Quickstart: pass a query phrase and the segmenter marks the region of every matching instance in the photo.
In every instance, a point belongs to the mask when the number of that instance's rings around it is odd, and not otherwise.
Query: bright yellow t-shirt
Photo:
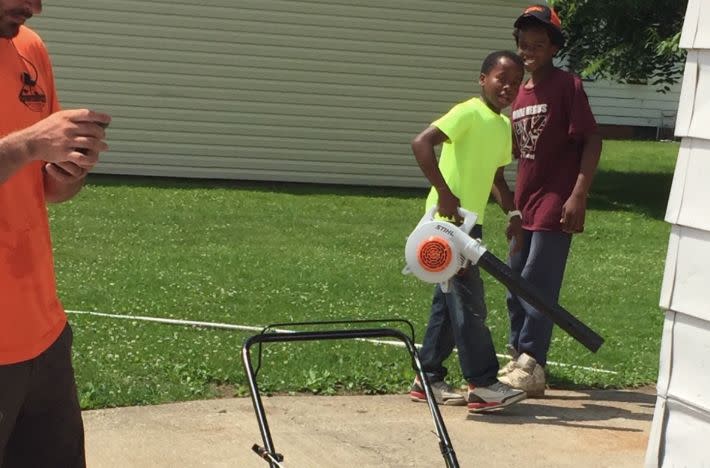
[[[510,120],[506,116],[493,112],[480,98],[472,98],[467,101],[457,104],[446,114],[431,124],[447,135],[448,141],[444,142],[439,163],[439,168],[452,193],[458,197],[462,208],[475,212],[478,216],[477,224],[482,224],[487,204],[497,169],[510,163],[512,150],[512,137]],[[427,211],[438,202],[438,193],[432,186],[426,202]]]

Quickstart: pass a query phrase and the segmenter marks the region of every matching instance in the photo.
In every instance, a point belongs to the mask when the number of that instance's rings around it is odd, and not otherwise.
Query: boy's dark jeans
[[[525,230],[523,246],[519,252],[509,257],[509,266],[537,288],[547,300],[556,303],[558,302],[567,259],[571,244],[572,235],[564,232],[530,231]],[[525,353],[533,357],[540,365],[545,366],[554,324],[549,318],[518,297],[507,292],[507,301],[511,328],[509,340],[510,345],[520,353]]]
[[[433,382],[444,380],[448,370],[442,364],[457,346],[459,361],[464,378],[470,383],[479,386],[487,386],[496,382],[499,366],[490,332],[485,322],[487,315],[487,309],[485,304],[483,284],[478,266],[470,266],[451,279],[450,290],[444,294],[438,284],[435,289],[429,321],[420,353],[420,360],[429,380]],[[480,225],[476,225],[470,233],[473,238],[482,238],[482,230]]]
[[[33,468],[38,467],[85,468],[83,421],[81,416],[71,359],[72,331],[68,324],[60,336],[47,350],[32,360],[10,365],[0,365],[0,468]]]

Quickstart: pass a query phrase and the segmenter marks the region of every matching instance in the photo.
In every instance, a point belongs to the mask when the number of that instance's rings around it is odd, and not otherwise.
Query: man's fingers
[[[86,154],[90,152],[100,153],[108,150],[108,146],[105,141],[99,138],[88,137],[84,136],[79,136],[74,138],[72,144],[76,151]]]
[[[65,163],[49,163],[45,165],[45,169],[48,174],[59,181],[65,183],[69,183],[80,179],[86,173],[81,168],[71,163],[63,162]]]
[[[111,116],[107,114],[87,109],[76,109],[63,112],[67,113],[70,120],[76,123],[82,122],[89,123],[93,123],[103,127],[104,128],[110,124],[111,120]]]
[[[96,140],[104,140],[106,137],[106,131],[99,125],[93,122],[74,122],[74,126],[71,130],[70,134],[75,138],[85,137],[92,138]]]
[[[95,113],[92,120],[95,123],[105,129],[108,127],[111,122],[112,118],[108,114],[100,113]]]
[[[98,153],[92,150],[87,150],[80,148],[75,148],[73,152],[69,154],[68,160],[64,162],[66,162],[74,165],[84,170],[89,170],[93,168],[98,161]]]
[[[54,163],[55,166],[69,175],[76,177],[82,176],[86,171],[80,166],[72,162],[68,162],[64,162]]]

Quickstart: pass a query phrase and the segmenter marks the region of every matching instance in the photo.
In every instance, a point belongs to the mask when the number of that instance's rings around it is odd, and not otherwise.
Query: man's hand
[[[111,121],[110,116],[84,109],[57,112],[22,132],[32,158],[46,161],[45,167],[44,186],[46,201],[54,203],[62,202],[70,199],[80,191],[85,177],[98,161],[100,152],[109,149],[105,142],[105,129]]]
[[[86,177],[88,173],[98,161],[98,153],[88,152],[83,159],[81,166],[73,162],[66,161],[66,162],[49,163],[45,164],[45,173],[60,182],[66,184],[77,182]]]
[[[520,216],[513,216],[509,221],[508,225],[505,232],[509,244],[513,238],[514,239],[514,243],[509,251],[514,254],[520,251],[522,247],[523,243],[523,235],[522,220]]]
[[[72,163],[76,166],[86,170],[90,169],[95,165],[98,153],[109,149],[105,141],[105,131],[103,127],[112,120],[109,115],[85,109],[61,111],[57,112],[29,127],[15,134],[15,137],[21,139],[31,160],[41,160],[52,163]],[[69,174],[75,174],[75,170],[69,170]]]
[[[584,230],[584,226],[586,210],[586,196],[575,195],[574,192],[562,207],[562,216],[560,222],[562,225],[562,230],[567,233],[579,233]]]

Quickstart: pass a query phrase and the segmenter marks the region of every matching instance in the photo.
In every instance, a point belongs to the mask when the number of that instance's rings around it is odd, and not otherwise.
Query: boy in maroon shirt
[[[509,256],[509,265],[539,289],[549,301],[557,302],[573,233],[581,233],[584,228],[587,194],[601,154],[601,139],[580,78],[554,66],[552,59],[564,44],[559,17],[549,6],[534,5],[527,8],[514,24],[514,35],[519,52],[531,77],[522,84],[518,95],[511,107],[515,157],[519,158],[514,204],[519,211],[524,242]],[[509,351],[514,359],[501,370],[501,381],[515,388],[525,390],[529,396],[543,396],[545,388],[545,366],[554,322],[509,291],[507,298],[510,321]]]

